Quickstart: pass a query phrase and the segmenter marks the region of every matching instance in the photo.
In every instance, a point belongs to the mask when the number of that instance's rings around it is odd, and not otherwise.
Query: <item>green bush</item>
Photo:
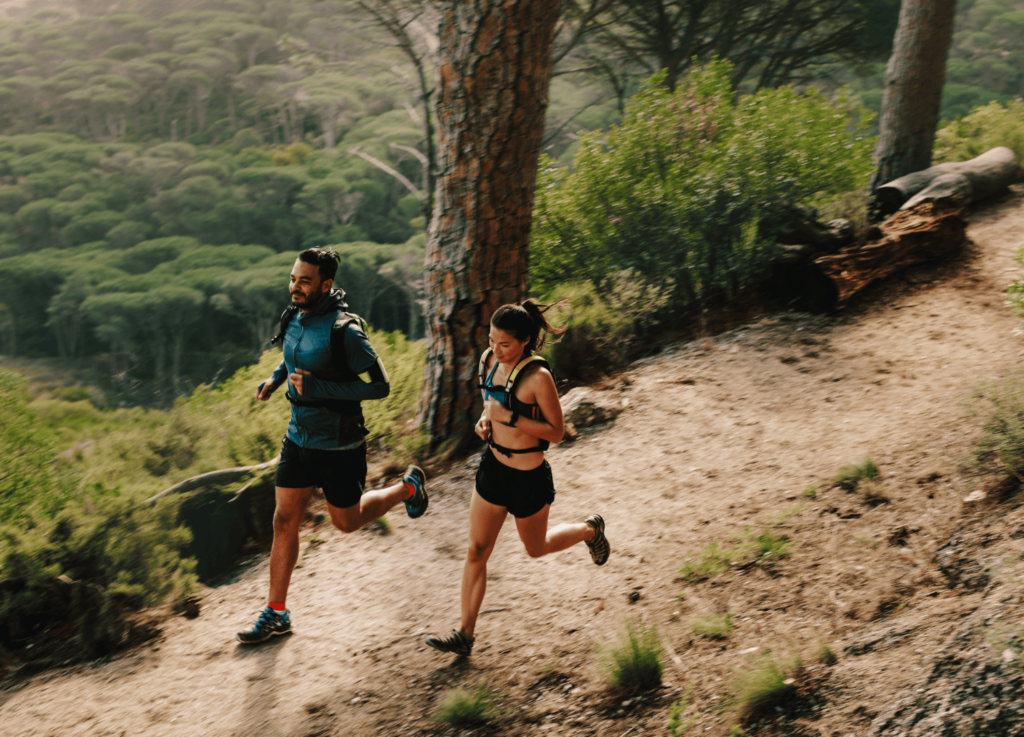
[[[975,398],[978,403],[976,410],[986,414],[982,427],[983,433],[973,453],[972,470],[978,473],[993,473],[1009,471],[1019,477],[1024,474],[1024,371],[1015,371],[998,380],[984,384],[975,391]]]
[[[496,696],[483,684],[472,690],[460,688],[453,689],[446,694],[434,714],[434,720],[457,726],[474,726],[486,724],[499,716],[500,712],[496,705]]]
[[[864,187],[871,170],[871,142],[859,135],[870,121],[870,113],[855,108],[844,95],[831,102],[813,91],[802,95],[786,87],[741,97],[735,105],[726,63],[714,62],[696,69],[671,92],[663,85],[663,72],[654,76],[631,101],[622,125],[583,137],[571,173],[544,162],[539,176],[531,248],[531,277],[542,294],[565,282],[589,281],[602,297],[610,292],[614,274],[628,268],[648,287],[664,295],[672,312],[708,305],[711,300],[735,297],[739,290],[757,280],[776,252],[771,231],[762,226],[783,200],[816,205]],[[846,132],[852,114],[861,119],[854,136]]]
[[[74,488],[73,476],[53,464],[56,453],[54,433],[39,423],[38,418],[29,406],[23,380],[10,372],[0,370],[0,456],[3,460],[3,470],[0,474],[0,523],[17,521],[26,522],[36,516],[51,517],[71,498]]]
[[[32,586],[59,575],[100,585],[111,594],[118,594],[141,604],[164,603],[195,589],[194,561],[179,557],[192,538],[189,530],[178,524],[176,500],[168,498],[153,505],[139,505],[126,499],[95,494],[87,503],[70,505],[53,520],[38,522],[25,532],[10,526],[0,529],[0,576]]]
[[[631,358],[631,353],[654,323],[658,311],[666,302],[664,293],[636,278],[628,269],[612,275],[605,291],[601,294],[590,282],[579,282],[558,286],[541,301],[552,303],[566,298],[567,308],[559,311],[554,324],[566,324],[568,329],[558,340],[545,346],[543,353],[550,363],[557,380],[591,381],[625,366]]]
[[[627,620],[618,644],[610,646],[605,650],[605,663],[610,683],[614,686],[626,689],[646,689],[660,686],[664,667],[663,650],[657,629],[640,622],[635,623]]]
[[[937,131],[934,149],[934,163],[969,160],[997,146],[1004,146],[1013,150],[1019,162],[1024,162],[1024,99],[1016,98],[1004,103],[994,102],[976,108],[962,118],[949,123]]]

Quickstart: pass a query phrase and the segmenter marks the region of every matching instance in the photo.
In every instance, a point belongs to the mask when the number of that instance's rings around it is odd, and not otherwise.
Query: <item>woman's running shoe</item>
[[[444,637],[434,635],[427,638],[425,642],[429,646],[439,651],[454,654],[461,656],[470,656],[476,638],[466,636],[457,630],[453,630],[451,635]]]
[[[413,493],[409,498],[404,501],[407,513],[410,518],[417,518],[423,515],[427,508],[429,501],[425,485],[425,474],[418,466],[410,465],[407,470],[403,478],[404,483],[413,488]]]
[[[602,565],[608,560],[611,548],[609,543],[605,535],[605,524],[603,519],[600,515],[594,514],[587,518],[586,523],[593,527],[594,531],[594,535],[592,539],[586,542],[590,552],[591,557],[595,564]]]
[[[264,642],[274,636],[287,634],[291,632],[291,624],[288,609],[280,613],[268,606],[261,612],[252,629],[237,634],[237,641],[246,644],[256,644]]]

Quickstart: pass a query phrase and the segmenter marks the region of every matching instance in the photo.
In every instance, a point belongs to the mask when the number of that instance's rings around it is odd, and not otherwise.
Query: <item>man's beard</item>
[[[307,310],[315,307],[324,296],[326,293],[318,291],[315,291],[305,298],[300,302],[295,301],[297,296],[302,297],[301,293],[293,293],[291,296],[293,304]]]

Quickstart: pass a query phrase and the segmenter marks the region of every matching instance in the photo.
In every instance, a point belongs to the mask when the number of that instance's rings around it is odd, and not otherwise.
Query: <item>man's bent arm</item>
[[[287,368],[283,359],[277,368],[276,368],[271,377],[273,383],[273,387],[276,388],[282,384],[287,380],[288,374]]]
[[[336,382],[320,380],[314,376],[305,377],[303,383],[303,399],[333,399],[358,401],[365,400],[380,399],[388,396],[390,392],[389,378],[381,360],[371,346],[365,333],[356,325],[349,325],[346,331],[344,345],[347,363],[358,376],[359,380],[348,382]]]

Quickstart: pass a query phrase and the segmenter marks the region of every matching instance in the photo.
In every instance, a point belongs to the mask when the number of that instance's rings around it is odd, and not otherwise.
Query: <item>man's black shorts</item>
[[[320,487],[329,503],[338,508],[349,508],[359,503],[364,488],[367,471],[367,451],[365,443],[356,448],[348,450],[333,450],[305,449],[285,437],[282,446],[281,456],[276,475],[276,486],[284,488],[297,488]]]
[[[529,470],[520,470],[506,466],[496,459],[490,448],[486,448],[476,475],[476,490],[483,499],[489,503],[504,507],[516,518],[527,518],[542,510],[545,505],[553,503],[555,495],[552,473],[549,463],[545,460],[540,466]]]

